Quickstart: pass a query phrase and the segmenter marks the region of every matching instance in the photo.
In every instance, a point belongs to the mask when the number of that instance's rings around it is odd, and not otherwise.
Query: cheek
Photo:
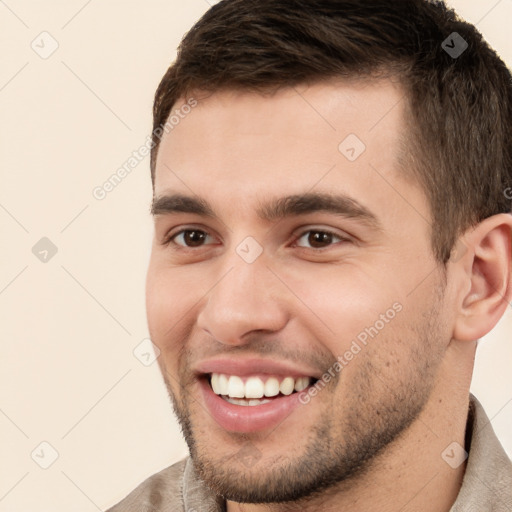
[[[183,282],[179,269],[165,269],[151,261],[148,270],[146,284],[146,310],[148,325],[152,341],[163,353],[181,349],[180,340],[184,339],[184,332],[187,328],[187,319],[191,315],[190,309],[197,300],[197,286],[190,286]]]
[[[311,328],[320,334],[319,328],[324,333],[322,340],[335,355],[342,354],[350,348],[351,342],[359,336],[363,339],[369,328],[373,333],[375,326],[378,331],[386,330],[403,308],[403,295],[398,290],[396,283],[386,282],[383,272],[371,274],[354,264],[346,264],[339,266],[310,268],[307,272],[300,272],[293,277],[290,273],[287,278],[296,294],[312,313],[303,313],[300,320],[308,322]],[[300,274],[300,280],[296,278]]]

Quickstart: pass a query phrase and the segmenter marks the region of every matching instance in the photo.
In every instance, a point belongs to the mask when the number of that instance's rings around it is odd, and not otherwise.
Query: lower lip
[[[207,408],[217,423],[223,428],[228,431],[235,432],[253,432],[267,429],[278,426],[293,410],[302,404],[299,400],[299,393],[293,393],[287,396],[282,396],[272,399],[272,401],[264,404],[252,406],[242,406],[229,403],[218,395],[214,393],[207,379],[200,379],[200,385]]]

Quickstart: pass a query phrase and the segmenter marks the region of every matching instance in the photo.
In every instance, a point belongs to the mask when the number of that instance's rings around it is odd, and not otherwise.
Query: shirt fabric
[[[512,463],[502,447],[482,406],[474,396],[470,394],[470,400],[466,431],[466,449],[469,453],[463,482],[455,502],[449,512],[512,512]],[[192,461],[189,456],[148,478],[119,503],[106,512],[226,512],[226,502],[222,497],[216,496],[196,474]]]

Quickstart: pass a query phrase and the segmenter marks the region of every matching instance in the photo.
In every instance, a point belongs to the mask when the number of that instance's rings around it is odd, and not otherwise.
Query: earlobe
[[[484,220],[471,230],[470,234],[465,236],[464,243],[468,249],[459,262],[453,264],[459,265],[465,284],[459,298],[460,304],[454,327],[453,338],[462,341],[471,341],[476,340],[487,334],[498,322],[511,302],[512,296],[512,214],[498,214]]]

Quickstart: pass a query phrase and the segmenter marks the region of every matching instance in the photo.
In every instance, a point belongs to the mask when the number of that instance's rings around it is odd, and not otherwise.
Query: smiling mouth
[[[277,399],[297,393],[305,390],[316,383],[318,379],[306,376],[296,377],[280,375],[267,375],[241,376],[218,373],[211,373],[204,376],[207,380],[213,392],[227,402],[235,405],[248,406],[255,406],[269,403]]]

